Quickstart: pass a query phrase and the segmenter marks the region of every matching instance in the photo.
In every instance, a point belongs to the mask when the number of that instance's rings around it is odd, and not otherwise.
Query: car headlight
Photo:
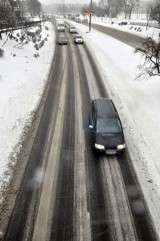
[[[125,144],[120,144],[118,145],[117,146],[118,151],[119,150],[123,150],[125,148]]]
[[[100,150],[104,150],[106,148],[102,145],[98,144],[95,143],[95,148]]]

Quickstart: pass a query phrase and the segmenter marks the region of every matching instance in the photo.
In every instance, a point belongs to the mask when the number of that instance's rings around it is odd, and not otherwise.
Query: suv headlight
[[[100,150],[104,150],[106,148],[102,145],[98,144],[95,143],[95,148]]]
[[[117,146],[118,151],[119,150],[123,150],[125,148],[125,144],[120,144],[118,145]]]

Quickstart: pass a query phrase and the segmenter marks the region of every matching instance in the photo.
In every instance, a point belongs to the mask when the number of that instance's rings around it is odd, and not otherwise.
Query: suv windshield
[[[121,131],[120,123],[118,119],[116,118],[100,118],[98,119],[97,120],[97,132],[100,133],[120,133]]]

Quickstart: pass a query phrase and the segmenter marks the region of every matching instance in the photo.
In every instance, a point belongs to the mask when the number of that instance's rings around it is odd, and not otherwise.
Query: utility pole
[[[92,0],[91,0],[90,5],[90,10],[89,23],[89,31],[91,31],[91,24],[92,10]]]
[[[65,14],[64,13],[64,4],[65,6],[64,0],[61,0],[62,14],[61,12],[63,19],[64,17]]]

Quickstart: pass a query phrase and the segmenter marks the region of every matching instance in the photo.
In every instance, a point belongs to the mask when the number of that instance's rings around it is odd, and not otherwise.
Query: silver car
[[[71,26],[70,25],[69,32],[72,33],[77,33],[77,31],[75,27]]]
[[[62,35],[58,37],[58,44],[61,45],[66,45],[68,42],[66,36]]]

